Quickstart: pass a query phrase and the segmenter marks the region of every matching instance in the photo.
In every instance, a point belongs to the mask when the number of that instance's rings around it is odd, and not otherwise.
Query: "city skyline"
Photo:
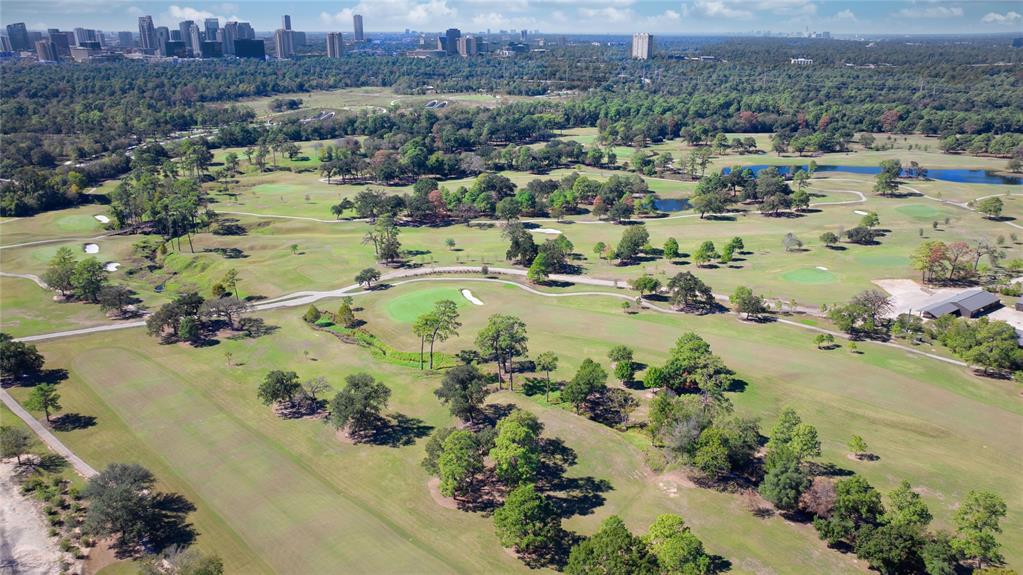
[[[282,13],[290,14],[294,29],[315,32],[354,32],[352,15],[363,14],[367,33],[409,30],[436,32],[453,26],[467,31],[528,29],[551,33],[625,34],[640,30],[662,35],[737,34],[761,31],[780,33],[828,30],[837,34],[889,34],[1016,33],[1023,24],[1023,14],[1017,2],[994,0],[963,2],[924,0],[882,0],[877,2],[793,0],[697,0],[675,1],[613,0],[511,0],[500,3],[481,0],[365,0],[361,2],[180,2],[113,0],[99,4],[85,0],[6,1],[1,24],[24,22],[30,30],[83,27],[108,31],[137,30],[137,17],[151,14],[155,26],[175,28],[183,19],[201,22],[208,18],[218,18],[221,25],[232,20],[251,22],[254,29],[268,33],[280,27]]]

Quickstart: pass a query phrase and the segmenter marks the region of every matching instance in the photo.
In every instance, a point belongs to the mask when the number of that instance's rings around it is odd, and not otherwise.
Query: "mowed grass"
[[[390,299],[387,306],[388,315],[393,321],[404,324],[411,324],[420,316],[433,310],[437,302],[444,300],[453,301],[459,307],[464,307],[468,303],[458,288],[448,286],[446,287],[424,288]]]
[[[273,114],[268,106],[273,99],[296,98],[302,99],[303,103],[299,111],[306,115],[313,110],[359,111],[360,109],[385,110],[392,106],[406,107],[413,106],[423,106],[432,100],[448,101],[449,107],[454,106],[491,107],[515,101],[529,100],[529,97],[484,93],[451,93],[420,95],[410,95],[398,94],[389,88],[370,87],[321,90],[288,94],[279,94],[275,96],[242,100],[241,103],[250,106],[260,116],[294,114],[294,111]]]
[[[281,421],[255,399],[257,383],[269,369],[293,369],[304,378],[322,375],[337,389],[349,373],[366,369],[393,388],[391,409],[438,427],[452,422],[433,394],[439,376],[372,361],[366,352],[302,325],[298,308],[264,315],[281,330],[259,340],[231,341],[200,349],[159,345],[136,330],[41,344],[50,365],[69,368],[71,379],[60,385],[65,410],[98,416],[95,428],[60,434],[62,438],[94,465],[127,458],[153,467],[167,488],[182,492],[201,508],[195,516],[202,547],[223,554],[230,570],[294,572],[329,570],[503,572],[526,569],[497,547],[488,518],[438,507],[425,489],[426,475],[419,466],[424,442],[398,448],[344,443],[319,421]],[[462,307],[462,335],[437,346],[448,353],[468,347],[491,313],[513,313],[528,323],[530,355],[553,349],[563,358],[555,379],[568,379],[585,356],[604,362],[608,348],[620,342],[636,348],[637,361],[653,365],[663,362],[671,342],[687,329],[699,332],[746,383],[746,390],[730,396],[740,413],[761,417],[766,431],[781,408],[791,404],[820,430],[824,453],[821,460],[865,475],[879,489],[888,490],[905,478],[921,489],[940,527],[948,527],[952,511],[970,489],[991,489],[1007,499],[1010,510],[1001,539],[1012,566],[1023,560],[1023,480],[1014,470],[1023,451],[1023,438],[1005,431],[1023,425],[1023,410],[1013,383],[976,378],[960,368],[869,343],[861,344],[862,355],[814,349],[812,333],[781,325],[748,325],[730,316],[693,317],[648,313],[626,317],[617,299],[598,296],[543,298],[514,287],[475,282],[469,286],[487,305]],[[643,529],[660,512],[681,513],[712,551],[732,560],[734,573],[861,572],[851,557],[826,549],[809,527],[773,518],[755,519],[740,496],[677,484],[675,496],[669,488],[675,479],[650,473],[643,464],[642,437],[617,432],[513,392],[491,397],[491,401],[516,403],[539,414],[551,435],[562,437],[580,458],[568,474],[609,480],[613,487],[594,514],[567,519],[566,527],[588,534],[609,514],[620,513],[635,530]],[[391,317],[390,302],[437,289],[437,282],[408,284],[356,298],[367,327],[397,349],[414,350],[419,343],[408,325]],[[864,436],[880,460],[872,463],[850,461],[845,444],[853,432]],[[452,290],[469,284],[452,278]],[[223,356],[228,350],[234,355],[229,368]],[[28,389],[12,390],[23,401]]]

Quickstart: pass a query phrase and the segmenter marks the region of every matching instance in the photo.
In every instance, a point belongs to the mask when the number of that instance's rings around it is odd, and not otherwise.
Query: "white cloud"
[[[170,18],[178,21],[185,20],[192,20],[197,22],[209,18],[218,17],[210,11],[204,10],[200,10],[195,8],[184,6],[171,5],[168,9],[167,14]]]
[[[363,0],[351,8],[345,8],[335,13],[321,12],[320,19],[325,25],[342,25],[351,27],[353,14],[361,14],[378,29],[401,29],[413,23],[417,26],[432,25],[442,26],[451,23],[458,11],[445,0],[428,0],[421,2],[413,0]]]
[[[960,7],[934,6],[925,8],[904,8],[897,13],[898,16],[910,18],[922,18],[935,19],[959,17],[963,16],[963,9]]]
[[[1007,24],[1015,24],[1023,21],[1023,15],[1014,11],[1009,11],[1004,14],[990,12],[981,18],[982,22],[986,23]]]
[[[127,8],[127,12],[130,14],[135,15],[143,15],[144,11],[140,8],[136,6],[131,6]]]
[[[635,16],[631,9],[621,9],[610,6],[600,8],[579,8],[580,15],[587,19],[598,19],[607,22],[624,22],[633,20]]]
[[[849,9],[845,9],[835,14],[832,19],[836,21],[856,22],[857,18],[854,12]]]
[[[731,7],[737,2],[722,0],[696,0],[692,6],[693,10],[698,13],[708,17],[720,17],[736,19],[750,19],[754,15],[751,11]]]
[[[681,14],[673,10],[668,9],[659,17],[662,18],[672,20],[678,20],[681,18]]]
[[[811,0],[692,0],[693,2],[682,5],[682,14],[686,16],[693,14],[713,18],[721,18],[747,20],[753,18],[756,13],[768,13],[776,15],[794,17],[815,15],[818,8],[816,3]]]

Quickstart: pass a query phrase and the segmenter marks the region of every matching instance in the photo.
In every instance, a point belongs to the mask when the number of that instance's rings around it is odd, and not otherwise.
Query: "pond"
[[[656,210],[664,212],[677,212],[686,210],[690,208],[689,199],[664,199],[656,198],[653,203]]]
[[[1023,176],[1003,175],[990,170],[952,169],[928,169],[927,174],[928,179],[970,184],[1023,185]],[[816,172],[842,172],[858,174],[875,175],[881,172],[880,166],[817,165]],[[789,173],[797,168],[808,170],[808,165],[796,166],[792,165],[788,166],[751,165],[747,167],[755,173],[770,167],[776,167],[780,173],[785,174]],[[726,174],[730,172],[730,168],[723,168],[722,173]]]

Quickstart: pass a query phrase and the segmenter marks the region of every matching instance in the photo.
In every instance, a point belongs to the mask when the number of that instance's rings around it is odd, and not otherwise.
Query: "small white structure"
[[[813,60],[806,58],[790,58],[790,64],[794,65],[807,66],[813,64]]]

